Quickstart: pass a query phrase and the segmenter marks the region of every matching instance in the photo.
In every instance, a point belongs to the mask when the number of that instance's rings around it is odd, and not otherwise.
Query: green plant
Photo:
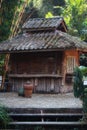
[[[74,70],[74,82],[73,86],[74,92],[74,96],[77,97],[82,98],[83,96],[84,91],[83,82],[83,75],[81,71],[77,66]]]
[[[85,67],[79,67],[81,68],[77,67],[76,67],[74,71],[74,77],[75,75],[74,80],[74,88],[73,86],[74,90],[74,95],[75,97],[79,97],[82,101],[83,108],[83,112],[84,114],[81,120],[82,121],[87,121],[87,86],[84,86],[83,83],[83,79],[86,74],[87,76],[87,68]]]
[[[84,113],[87,113],[87,88],[84,89],[84,93],[83,104],[83,109]]]
[[[7,108],[3,107],[5,106],[0,105],[0,125],[5,128],[6,128],[6,127],[11,120],[7,112]]]
[[[87,74],[87,67],[83,66],[80,66],[79,68],[83,75],[84,76],[86,76]]]
[[[82,102],[83,100],[83,112],[84,114],[82,118],[82,121],[86,121],[87,123],[87,88],[84,89],[84,94],[83,98]]]

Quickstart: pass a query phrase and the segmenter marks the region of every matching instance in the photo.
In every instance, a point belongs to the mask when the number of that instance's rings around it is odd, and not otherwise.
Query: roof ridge
[[[62,24],[63,19],[64,21],[63,17],[59,16],[58,17],[48,18],[31,18],[28,20],[23,24],[22,29],[26,29],[31,30],[29,29],[33,30],[32,29],[34,30],[39,29],[43,29],[41,28],[45,29],[49,28],[53,29],[58,27],[60,24],[61,22]]]
[[[56,16],[58,17],[46,18],[39,18],[41,17],[33,18],[29,18],[28,22],[30,19],[39,19],[37,20],[42,19],[53,19],[64,18],[61,16]]]

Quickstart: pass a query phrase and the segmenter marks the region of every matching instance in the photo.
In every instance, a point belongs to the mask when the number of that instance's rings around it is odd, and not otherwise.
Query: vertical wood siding
[[[36,53],[27,53],[15,54],[11,54],[10,65],[11,66],[10,70],[12,71],[9,73],[14,75],[17,74],[22,75],[20,74],[28,75],[35,74],[33,75],[40,74],[38,75],[42,74],[40,75],[48,74],[57,75],[57,77],[50,77],[52,76],[45,77],[43,76],[38,78],[34,77],[28,78],[24,77],[22,78],[14,77],[10,78],[10,80],[12,83],[12,90],[17,92],[20,87],[23,87],[24,83],[29,80],[32,82],[34,87],[33,92],[41,92],[48,93],[50,92],[59,93],[60,91],[61,86],[62,82],[62,77],[61,79],[62,71],[62,63],[63,57],[62,57],[63,52],[59,51],[61,52],[46,52],[40,53],[42,52]],[[59,74],[59,78],[58,76]]]
[[[32,82],[33,86],[33,93],[59,93],[61,88],[61,83],[62,81],[61,82],[62,78],[37,78],[37,80],[38,84],[37,82],[37,85],[35,85],[35,81],[36,79],[34,78],[23,79],[21,78],[22,79],[17,78],[13,79],[15,78],[11,78],[10,80],[12,87],[12,91],[16,91],[16,93],[19,89],[19,88],[23,87],[26,82],[28,81]]]

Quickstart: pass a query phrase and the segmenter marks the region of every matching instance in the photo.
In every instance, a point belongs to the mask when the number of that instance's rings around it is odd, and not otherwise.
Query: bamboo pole
[[[0,0],[0,9],[2,6],[1,7],[2,4],[2,0]]]
[[[15,36],[18,32],[19,28],[19,25],[21,21],[23,15],[26,7],[27,7],[28,3],[28,0],[26,0],[23,5],[20,12],[19,12],[17,21],[15,23],[15,16],[16,18],[18,11],[17,13],[18,7],[17,5],[16,10],[16,12],[15,10],[14,17],[12,23],[11,29],[12,33],[10,34],[9,39],[10,39]],[[8,71],[8,67],[10,56],[10,54],[6,54],[4,62],[4,72],[2,77],[2,81],[1,90],[3,90],[5,81],[6,75]],[[2,1],[3,0],[1,0],[1,1]],[[0,5],[1,5],[1,4],[0,3]]]

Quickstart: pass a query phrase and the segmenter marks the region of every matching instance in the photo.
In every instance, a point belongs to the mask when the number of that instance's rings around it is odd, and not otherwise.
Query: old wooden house
[[[42,18],[36,18],[30,19],[22,26],[23,33],[18,35],[15,37],[9,40],[5,41],[0,44],[0,53],[10,54],[9,67],[8,78],[9,76],[9,82],[11,83],[12,91],[16,91],[26,83],[24,82],[30,81],[33,83],[34,89],[33,87],[33,92],[36,93],[41,92],[48,93],[55,92],[53,93],[67,92],[72,91],[73,87],[72,86],[72,79],[74,67],[79,65],[79,56],[82,51],[87,51],[87,43],[83,42],[78,38],[72,36],[67,33],[67,28],[65,23],[62,17],[58,17],[56,18],[52,18],[48,19]]]

